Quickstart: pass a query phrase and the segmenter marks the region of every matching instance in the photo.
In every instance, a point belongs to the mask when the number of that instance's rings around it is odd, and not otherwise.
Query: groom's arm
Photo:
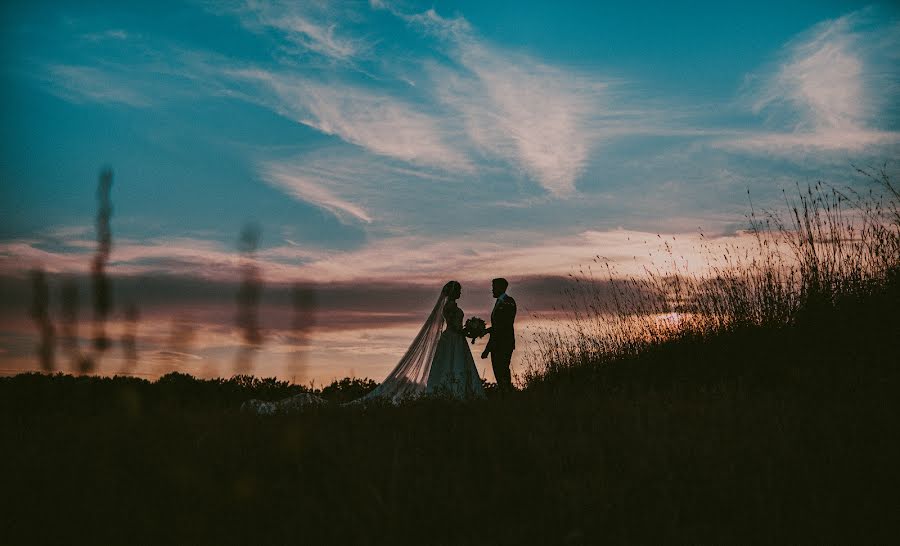
[[[487,358],[491,351],[492,344],[492,340],[489,339],[487,344],[486,345],[484,350],[481,355],[482,360],[483,359]]]

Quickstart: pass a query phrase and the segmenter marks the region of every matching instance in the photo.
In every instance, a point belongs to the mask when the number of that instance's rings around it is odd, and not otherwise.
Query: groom
[[[515,300],[505,293],[509,284],[507,280],[502,278],[492,279],[492,294],[496,302],[491,314],[491,327],[487,328],[485,333],[490,335],[489,340],[480,358],[485,359],[490,353],[492,366],[497,383],[500,392],[509,392],[513,390],[511,379],[510,364],[512,353],[515,348],[515,335],[513,326],[517,309]]]

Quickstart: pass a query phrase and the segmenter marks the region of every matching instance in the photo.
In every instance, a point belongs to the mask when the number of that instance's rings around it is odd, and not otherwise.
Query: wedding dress
[[[448,301],[444,306],[442,315],[447,326],[442,333],[437,345],[426,384],[425,394],[447,396],[458,399],[485,398],[485,393],[471,351],[463,332],[463,322],[464,312],[452,301]]]
[[[424,395],[445,396],[460,399],[485,398],[484,390],[470,349],[463,332],[463,312],[450,296],[461,287],[455,280],[445,284],[435,305],[419,332],[402,358],[381,384],[366,396],[348,403],[352,405],[380,399],[397,403]],[[304,393],[275,402],[250,400],[241,405],[241,410],[261,414],[269,414],[291,412],[308,405],[326,403],[322,398]]]
[[[428,318],[405,354],[397,365],[379,386],[359,401],[364,401],[378,398],[387,399],[397,402],[423,395],[439,395],[462,399],[485,397],[484,390],[468,345],[462,331],[464,313],[450,296],[461,288],[459,282],[451,281],[445,284],[437,301]]]

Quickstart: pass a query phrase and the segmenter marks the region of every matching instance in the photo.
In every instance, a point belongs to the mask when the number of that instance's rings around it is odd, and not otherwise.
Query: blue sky
[[[266,282],[374,282],[440,286],[447,276],[479,283],[498,275],[521,279],[562,275],[599,253],[629,258],[641,252],[628,246],[650,234],[736,236],[744,226],[748,188],[759,204],[778,203],[780,188],[819,179],[853,185],[851,164],[879,164],[897,157],[900,142],[900,10],[893,3],[811,2],[694,3],[684,8],[669,3],[537,2],[322,2],[6,2],[1,8],[3,145],[0,149],[0,273],[13,279],[38,266],[58,274],[86,272],[92,247],[96,175],[105,164],[113,167],[114,247],[109,271],[115,276],[164,275],[229,282],[237,277],[236,235],[248,220],[261,224],[260,267]]]

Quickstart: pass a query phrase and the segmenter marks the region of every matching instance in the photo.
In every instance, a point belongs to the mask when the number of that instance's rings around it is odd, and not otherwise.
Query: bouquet
[[[463,329],[465,336],[472,339],[472,344],[475,343],[476,338],[482,337],[486,332],[486,325],[485,321],[477,317],[470,317],[466,322]]]

